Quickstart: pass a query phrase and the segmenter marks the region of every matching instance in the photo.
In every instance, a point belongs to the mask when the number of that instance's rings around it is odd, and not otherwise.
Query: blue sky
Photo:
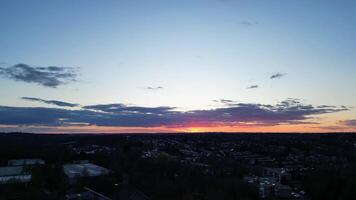
[[[0,88],[1,94],[0,105],[16,107],[51,106],[38,102],[24,100],[20,97],[33,97],[48,100],[57,100],[87,105],[117,103],[147,107],[169,106],[184,110],[212,109],[223,105],[212,100],[227,99],[245,103],[276,104],[289,98],[298,98],[305,104],[355,107],[356,65],[356,1],[303,0],[295,1],[194,0],[138,1],[42,1],[38,0],[26,1],[9,0],[0,2],[0,68],[6,68],[22,63],[34,67],[56,66],[74,68],[77,77],[75,81],[70,81],[57,87],[47,87],[40,84],[12,80],[3,76],[0,80]],[[347,111],[333,114],[327,117],[335,121],[327,123],[339,126],[339,120],[351,120],[356,118],[356,112],[351,108]],[[284,74],[281,78],[269,79],[276,73]],[[258,88],[246,89],[252,85],[258,85]]]

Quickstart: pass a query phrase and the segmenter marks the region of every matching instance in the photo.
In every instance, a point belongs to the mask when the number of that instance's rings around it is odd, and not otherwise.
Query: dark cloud
[[[248,89],[256,89],[260,86],[256,85],[252,85],[248,87],[246,88]]]
[[[75,68],[67,67],[50,66],[46,67],[36,67],[30,66],[26,64],[18,64],[5,68],[0,68],[0,76],[13,80],[18,81],[29,83],[35,83],[47,87],[55,88],[66,83],[76,81],[77,74],[75,72]]]
[[[161,115],[169,113],[173,113],[173,110],[177,108],[173,107],[163,107],[165,106],[157,107],[146,107],[132,106],[128,106],[124,104],[98,104],[100,105],[95,105],[85,106],[82,108],[86,109],[98,111],[108,113],[116,113],[127,114],[131,113],[140,114],[152,114]]]
[[[320,105],[320,106],[317,107],[319,108],[336,108],[337,106],[324,105]],[[341,106],[345,108],[347,107],[343,106]]]
[[[31,101],[41,102],[43,103],[50,104],[62,107],[74,107],[79,106],[79,104],[75,104],[61,101],[53,100],[46,100],[38,98],[28,97],[23,97],[20,99]]]
[[[340,121],[340,125],[341,124],[345,126],[352,127],[356,127],[356,119],[352,119],[350,120],[346,120]]]
[[[56,125],[61,125],[60,121],[62,119],[70,117],[71,112],[70,110],[50,108],[42,108],[20,107],[12,107],[0,106],[0,124],[5,125],[45,125],[49,126]]]
[[[270,79],[275,79],[284,77],[286,74],[281,73],[277,73],[272,75],[271,74]]]
[[[197,119],[205,119],[202,121],[206,121],[214,123],[218,122],[235,124],[248,123],[260,124],[267,125],[265,124],[273,125],[286,124],[307,123],[305,120],[311,119],[313,115],[317,115],[335,112],[343,111],[344,109],[340,108],[334,109],[322,109],[309,105],[305,105],[293,99],[289,99],[276,105],[252,104],[239,103],[227,108],[220,108],[212,110],[194,111],[192,112]]]
[[[231,103],[228,107],[205,110],[178,111],[173,107],[151,107],[129,106],[122,104],[107,104],[86,106],[79,110],[75,110],[48,108],[16,107],[12,107],[0,106],[0,125],[34,125],[57,126],[69,126],[75,124],[83,124],[101,126],[134,127],[160,127],[158,126],[173,127],[188,126],[192,124],[195,126],[233,126],[239,125],[244,126],[272,126],[284,124],[310,124],[315,122],[309,121],[319,115],[338,112],[348,110],[345,108],[321,108],[303,104],[295,99],[288,99],[275,105],[263,104],[239,103]]]

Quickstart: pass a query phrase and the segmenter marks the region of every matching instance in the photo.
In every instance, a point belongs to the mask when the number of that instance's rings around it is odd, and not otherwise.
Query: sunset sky
[[[13,131],[63,133],[201,132],[333,132],[356,131],[356,59],[356,1],[352,0],[196,0],[111,0],[60,0],[56,1],[32,0],[2,0],[0,7],[0,131],[7,132]]]

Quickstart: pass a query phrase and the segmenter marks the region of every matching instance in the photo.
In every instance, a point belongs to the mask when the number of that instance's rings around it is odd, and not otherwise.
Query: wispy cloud
[[[252,85],[248,87],[246,88],[248,89],[256,89],[260,86],[256,85]]]
[[[356,119],[353,119],[349,120],[345,120],[338,122],[341,124],[345,126],[352,127],[356,127]]]
[[[36,67],[25,64],[18,64],[5,68],[0,67],[0,76],[13,80],[18,81],[29,83],[35,83],[47,87],[55,88],[61,85],[71,82],[76,81],[77,74],[75,68],[69,67],[47,66],[49,67]]]
[[[40,98],[28,97],[23,97],[20,99],[31,101],[41,102],[44,103],[58,106],[63,107],[74,107],[79,106],[79,104],[75,104],[61,101],[53,100],[45,100]]]
[[[240,25],[246,28],[248,28],[252,26],[258,25],[260,23],[256,21],[242,21],[238,23]]]
[[[213,100],[213,102],[218,103],[219,103],[230,106],[239,103],[237,101],[228,99],[216,99],[218,100]]]
[[[286,74],[280,73],[276,73],[272,75],[271,74],[270,79],[276,79],[284,77]]]
[[[161,86],[156,86],[154,87],[150,86],[145,86],[147,87],[142,87],[143,89],[152,90],[160,90],[165,88]]]
[[[330,132],[334,132],[335,130],[335,132],[348,131],[349,129],[347,127],[343,126],[332,125],[330,126],[317,126],[312,128],[318,129],[322,129]]]
[[[336,131],[338,132],[342,131],[343,132],[352,132],[356,131],[356,119],[350,119],[348,120],[344,120],[338,121],[335,125],[323,126],[317,126],[312,128],[314,128],[323,129],[332,132]],[[352,108],[344,106],[340,107],[346,109],[352,109]],[[329,108],[331,107],[330,105]]]

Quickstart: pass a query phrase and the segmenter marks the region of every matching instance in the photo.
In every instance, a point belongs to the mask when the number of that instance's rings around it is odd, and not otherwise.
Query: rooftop
[[[8,163],[9,166],[15,166],[32,165],[38,165],[36,164],[41,165],[46,163],[41,159],[15,159],[13,160],[9,160]]]
[[[22,166],[8,166],[4,167],[0,167],[0,176],[7,176],[20,175],[24,174],[24,170]]]
[[[98,176],[105,175],[109,173],[109,170],[103,167],[90,163],[86,163],[82,164],[67,164],[63,166],[64,171],[66,175],[70,178],[73,178],[87,176]]]

